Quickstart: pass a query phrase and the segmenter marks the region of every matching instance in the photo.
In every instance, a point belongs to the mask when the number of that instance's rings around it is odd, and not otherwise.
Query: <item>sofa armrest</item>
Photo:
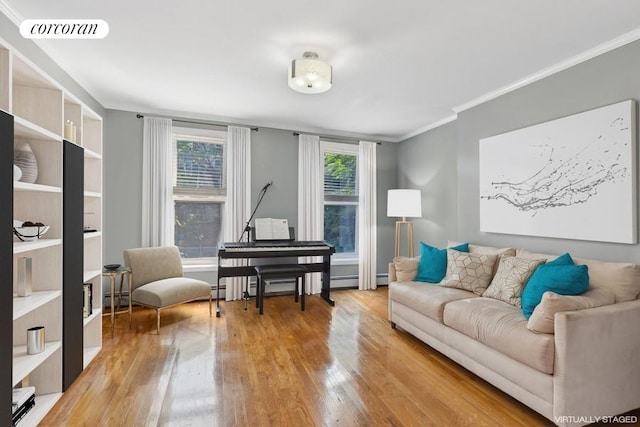
[[[397,281],[395,266],[393,262],[390,262],[388,265],[388,283],[390,283],[396,281]]]
[[[555,318],[555,355],[553,408],[554,420],[559,425],[571,424],[571,417],[596,417],[617,415],[640,407],[640,299],[590,309],[556,313]]]

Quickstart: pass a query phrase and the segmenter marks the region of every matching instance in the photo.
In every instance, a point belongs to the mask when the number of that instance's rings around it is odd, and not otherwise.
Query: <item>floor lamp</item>
[[[413,229],[413,225],[411,221],[407,221],[407,217],[422,217],[421,200],[421,191],[410,189],[396,189],[392,190],[388,190],[387,207],[387,217],[402,217],[402,221],[396,221],[395,234],[395,258],[401,255],[402,228],[406,225],[407,235],[407,256],[414,257]]]

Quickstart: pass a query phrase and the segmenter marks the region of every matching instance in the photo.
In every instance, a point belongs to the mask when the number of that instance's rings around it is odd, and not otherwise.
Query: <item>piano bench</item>
[[[300,295],[301,310],[305,311],[305,295],[306,291],[305,284],[305,276],[308,270],[305,266],[294,264],[274,264],[270,265],[259,265],[254,267],[257,275],[257,297],[256,302],[259,309],[259,314],[263,315],[264,295],[266,282],[270,280],[296,278],[295,295],[295,302],[298,302],[299,289],[298,284],[298,278],[301,282],[301,291]]]

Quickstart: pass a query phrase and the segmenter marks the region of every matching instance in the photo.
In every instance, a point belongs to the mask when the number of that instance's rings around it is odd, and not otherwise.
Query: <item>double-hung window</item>
[[[358,206],[359,202],[358,171],[358,145],[321,141],[321,153],[324,164],[324,240],[334,246],[336,253],[335,258],[358,258]]]
[[[174,168],[173,195],[175,211],[175,220],[174,231],[175,245],[179,247],[183,260],[186,264],[199,263],[212,263],[218,252],[218,244],[223,240],[224,212],[224,205],[226,198],[226,175],[225,148],[226,132],[173,127]]]

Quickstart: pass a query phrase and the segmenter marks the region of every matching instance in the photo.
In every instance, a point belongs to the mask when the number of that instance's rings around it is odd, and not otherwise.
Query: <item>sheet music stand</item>
[[[275,242],[282,241],[292,241],[296,240],[295,237],[295,228],[293,227],[288,227],[289,229],[289,238],[287,239],[270,239],[256,240],[255,231],[255,227],[251,227],[251,241],[256,241],[267,242],[271,241]]]

